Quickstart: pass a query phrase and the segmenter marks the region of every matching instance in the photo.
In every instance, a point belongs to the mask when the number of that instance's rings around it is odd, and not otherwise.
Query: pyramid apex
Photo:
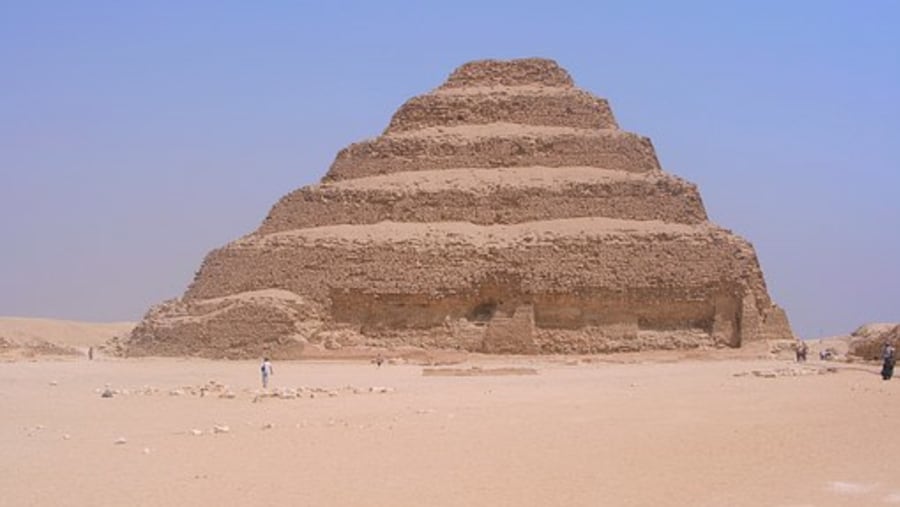
[[[471,61],[456,68],[441,88],[475,87],[490,86],[520,86],[531,85],[561,87],[573,87],[574,83],[568,72],[552,59],[540,58],[525,58],[508,60],[495,60],[491,59]]]

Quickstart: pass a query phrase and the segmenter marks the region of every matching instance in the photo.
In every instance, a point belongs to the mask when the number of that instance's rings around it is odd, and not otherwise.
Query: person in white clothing
[[[263,388],[267,388],[268,384],[269,377],[274,374],[273,368],[271,363],[267,357],[263,359],[260,368],[262,380],[262,384]]]

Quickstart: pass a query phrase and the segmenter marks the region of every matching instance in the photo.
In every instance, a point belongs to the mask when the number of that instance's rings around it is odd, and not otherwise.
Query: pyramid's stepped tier
[[[346,224],[370,224],[383,221],[406,222],[431,222],[466,221],[477,224],[511,223],[591,216],[695,224],[704,222],[707,218],[696,186],[663,172],[631,173],[582,167],[565,168],[524,167],[520,168],[444,170],[392,174],[338,181],[302,188],[287,195],[276,204],[258,231],[262,234],[327,225]]]
[[[648,138],[618,130],[593,130],[570,128],[494,123],[493,124],[450,127],[433,127],[381,136],[373,140],[353,144],[339,153],[326,176],[326,180],[356,178],[398,172],[463,168],[519,167],[539,166],[554,167],[573,167],[584,166],[631,172],[659,171],[660,167],[651,142]]]
[[[616,291],[634,287],[682,286],[686,280],[698,287],[713,286],[727,278],[734,283],[747,279],[749,288],[762,289],[762,284],[752,251],[746,243],[715,227],[599,218],[578,218],[521,224],[480,226],[465,222],[439,223],[380,223],[369,225],[339,225],[304,229],[272,234],[248,236],[210,254],[185,297],[206,299],[265,288],[275,288],[311,295],[313,299],[326,301],[332,291],[347,288],[372,293],[463,291],[476,280],[498,271],[518,272],[522,279],[522,288],[526,293],[564,292],[587,287],[601,287]]]
[[[416,97],[404,103],[393,117],[385,133],[396,133],[430,127],[449,127],[463,125],[477,125],[495,123],[509,123],[542,126],[555,126],[588,129],[618,129],[617,124],[607,101],[580,90],[569,88],[524,87],[467,88],[451,88]]]
[[[605,350],[625,336],[681,330],[710,344],[735,344],[760,337],[771,305],[752,246],[723,230],[714,227],[590,218],[502,226],[478,226],[466,223],[342,225],[247,237],[209,255],[184,299],[187,303],[253,291],[263,287],[301,294],[326,308],[337,323],[352,325],[369,339],[394,331],[430,330],[427,336],[444,333],[449,343],[458,337],[454,328],[479,319],[480,312],[512,312],[524,305],[530,306],[536,329],[588,333],[590,349],[565,350]],[[531,340],[521,351],[560,351],[562,346],[550,334],[544,342]],[[463,345],[470,350],[481,350],[486,346],[483,337]],[[671,334],[672,339],[686,339],[684,333]]]

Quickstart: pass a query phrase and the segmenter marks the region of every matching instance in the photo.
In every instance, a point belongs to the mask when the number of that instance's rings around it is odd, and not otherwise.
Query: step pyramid
[[[792,338],[786,314],[770,300],[755,251],[747,241],[709,221],[696,185],[662,171],[649,138],[619,129],[608,102],[576,87],[568,73],[551,59],[524,59],[508,61],[481,60],[461,65],[441,87],[403,103],[382,135],[341,149],[321,183],[292,191],[276,203],[258,230],[208,254],[183,297],[152,307],[127,342],[127,354],[290,357],[344,349],[447,348],[494,353],[587,353],[726,346],[738,347],[751,341]]]

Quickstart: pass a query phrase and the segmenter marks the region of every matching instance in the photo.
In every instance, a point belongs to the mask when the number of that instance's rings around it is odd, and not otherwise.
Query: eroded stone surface
[[[339,353],[342,349],[445,348],[494,353],[586,353],[727,346],[736,347],[749,341],[793,338],[786,314],[771,302],[755,252],[747,241],[709,222],[696,186],[661,171],[650,139],[620,130],[606,101],[576,88],[567,72],[549,59],[473,62],[457,68],[445,84],[402,105],[382,135],[341,150],[322,183],[292,191],[276,204],[258,230],[208,254],[185,296],[152,308],[124,348],[129,354],[200,355],[212,357],[297,357],[308,351]]]
[[[900,323],[874,323],[864,325],[854,331],[851,335],[849,347],[849,354],[864,359],[882,359],[882,349],[885,343],[889,343],[896,348],[900,346]]]

